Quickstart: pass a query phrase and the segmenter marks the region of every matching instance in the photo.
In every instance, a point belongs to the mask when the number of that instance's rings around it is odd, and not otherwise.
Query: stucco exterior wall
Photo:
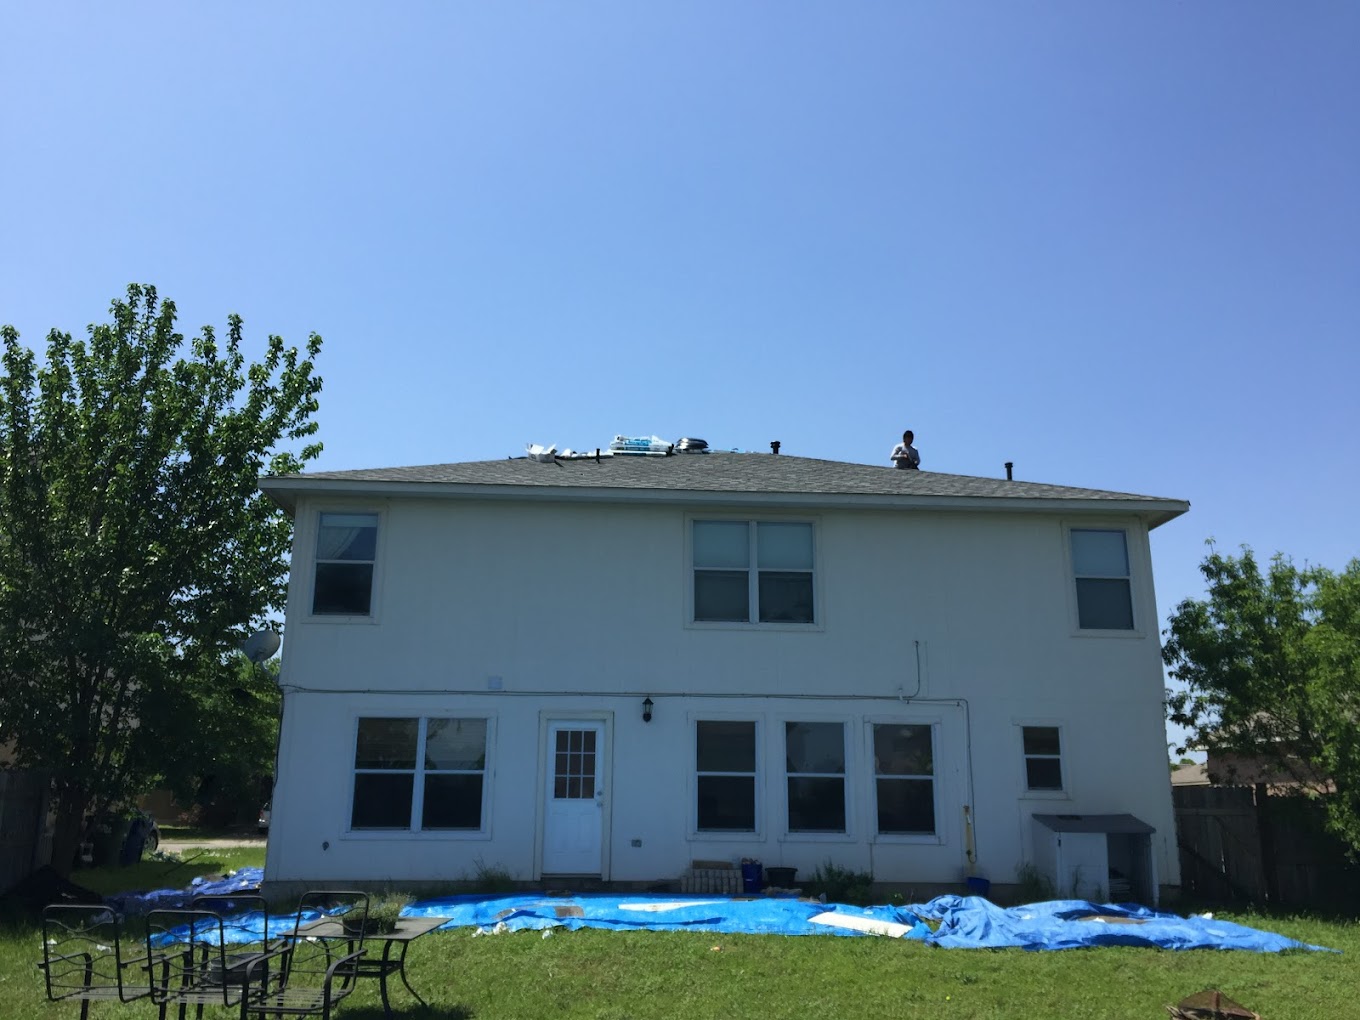
[[[828,510],[808,514],[667,506],[397,500],[300,502],[281,680],[287,694],[267,870],[269,880],[433,880],[472,876],[480,862],[529,881],[540,876],[545,727],[549,718],[589,718],[605,722],[603,878],[639,882],[674,879],[695,859],[755,857],[808,872],[827,860],[895,883],[958,883],[967,872],[964,804],[973,812],[977,873],[1005,883],[1032,854],[1030,814],[1131,812],[1156,827],[1152,848],[1163,884],[1179,881],[1162,715],[1162,678],[1147,531],[1138,518],[1014,513]],[[488,828],[481,834],[348,832],[355,730],[360,715],[475,715],[495,720],[488,752]],[[816,526],[816,625],[696,625],[690,621],[689,521],[696,515],[810,521]],[[694,822],[694,721],[698,719],[747,718],[759,725],[758,830],[754,835],[698,834]],[[844,835],[789,835],[783,812],[782,723],[841,720],[847,724],[847,829]],[[876,721],[935,726],[937,837],[875,836],[870,726]],[[380,513],[373,617],[362,621],[309,618],[312,549],[320,510]],[[1119,636],[1078,631],[1066,527],[1127,529],[1136,630]],[[1060,726],[1066,789],[1060,794],[1026,792],[1020,725]],[[656,703],[650,723],[640,717],[644,695]]]

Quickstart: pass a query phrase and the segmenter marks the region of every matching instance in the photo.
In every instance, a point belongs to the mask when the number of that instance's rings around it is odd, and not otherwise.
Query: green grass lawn
[[[1340,955],[1302,952],[1272,955],[1227,951],[1177,952],[1122,948],[1030,953],[1019,950],[942,950],[900,940],[825,936],[767,936],[664,932],[558,931],[546,938],[532,931],[473,938],[470,929],[430,934],[413,944],[407,961],[411,982],[435,1008],[424,1012],[397,983],[392,993],[398,1016],[436,1020],[539,1020],[544,1017],[634,1019],[681,1017],[696,1020],[756,1016],[764,1020],[836,1020],[840,1018],[1090,1018],[1096,1020],[1148,1020],[1165,1016],[1163,1005],[1214,986],[1271,1020],[1324,1020],[1360,1015],[1360,927],[1349,921],[1233,914],[1233,920],[1345,951]],[[0,1017],[10,1020],[76,1017],[78,1006],[46,1003],[35,962],[40,953],[38,928],[28,923],[0,927]],[[382,1015],[375,983],[367,982],[339,1008],[339,1017],[378,1020]],[[150,1020],[157,1012],[144,1002],[125,1006],[95,1004],[91,1017]],[[247,863],[234,852],[217,854],[218,870]],[[122,872],[127,881],[145,875],[146,864]]]

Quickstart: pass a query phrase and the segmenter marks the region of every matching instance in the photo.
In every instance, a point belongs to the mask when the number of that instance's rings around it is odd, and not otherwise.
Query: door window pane
[[[555,738],[554,777],[553,782],[554,798],[571,800],[592,799],[595,795],[596,753],[596,733],[592,730],[558,730]]]

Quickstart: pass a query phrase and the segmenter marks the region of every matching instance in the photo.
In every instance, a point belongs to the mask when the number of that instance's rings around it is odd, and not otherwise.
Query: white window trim
[[[386,507],[366,506],[349,506],[338,504],[318,504],[310,507],[307,512],[305,529],[299,529],[300,548],[306,551],[306,582],[299,588],[305,588],[299,621],[307,623],[351,625],[356,624],[377,625],[380,621],[380,596],[382,589],[385,537],[387,530]],[[370,612],[366,615],[318,614],[313,613],[317,559],[316,555],[321,515],[333,513],[375,515],[378,519],[373,564],[372,589],[370,596]]]
[[[354,716],[347,758],[348,778],[343,840],[486,841],[492,839],[493,754],[495,745],[496,717],[492,712],[425,713],[417,711],[368,712],[360,710]],[[426,724],[429,719],[477,719],[486,721],[486,759],[483,774],[481,829],[477,830],[423,830],[417,827],[423,808],[424,783],[414,782],[411,811],[411,826],[407,828],[352,829],[352,820],[355,778],[361,770],[355,768],[354,759],[360,719],[404,719],[415,718],[419,721],[416,754],[417,768],[409,771],[422,778],[426,773],[420,765],[423,760],[426,736]],[[409,770],[362,770],[366,772],[392,771],[405,773]],[[449,774],[450,770],[433,770],[433,774]]]
[[[1061,528],[1065,585],[1068,596],[1070,633],[1076,637],[1138,639],[1145,638],[1143,613],[1141,611],[1139,594],[1143,587],[1143,580],[1135,565],[1135,560],[1141,557],[1141,548],[1135,549],[1134,538],[1140,531],[1127,520],[1107,521],[1063,521]],[[1097,629],[1081,627],[1071,535],[1072,531],[1118,531],[1124,534],[1129,570],[1128,579],[1133,629]]]
[[[687,714],[689,738],[688,751],[691,763],[687,773],[688,826],[690,842],[750,842],[765,839],[765,808],[766,802],[764,757],[765,753],[765,718],[759,714],[692,711]],[[698,772],[695,751],[697,747],[697,726],[699,722],[751,722],[755,727],[754,830],[701,830],[698,826]],[[707,775],[720,775],[723,773],[703,773]]]
[[[938,716],[901,718],[872,716],[864,719],[865,770],[870,785],[868,822],[871,841],[875,843],[910,845],[942,845],[946,843],[942,813],[942,791],[944,787],[939,749],[942,720]],[[879,777],[874,762],[874,727],[884,725],[930,727],[932,744],[934,827],[934,833],[883,833],[878,831],[877,781]],[[906,779],[911,777],[885,777]]]
[[[778,788],[778,809],[781,825],[779,843],[851,843],[858,841],[857,810],[854,763],[855,757],[852,736],[854,718],[846,715],[819,716],[814,712],[784,714],[777,716],[772,723],[777,734]],[[820,723],[841,725],[843,748],[843,773],[839,774],[843,782],[845,803],[845,832],[808,832],[791,830],[788,806],[788,782],[786,728],[787,723]],[[833,778],[838,774],[828,773],[793,773],[797,777]]]
[[[687,629],[804,633],[816,633],[825,631],[825,610],[822,587],[823,570],[820,545],[821,521],[819,515],[786,515],[763,513],[698,513],[685,515],[683,544],[685,597],[683,601],[684,625]],[[757,546],[754,537],[749,547],[753,561],[747,566],[749,605],[757,619],[748,622],[732,621],[695,621],[694,586],[693,524],[701,521],[741,522],[751,526],[761,523],[806,524],[812,528],[813,559],[812,576],[813,602],[813,620],[808,623],[772,621],[759,622]]]
[[[1050,718],[1017,718],[1013,720],[1015,728],[1015,740],[1019,764],[1019,799],[1024,800],[1053,800],[1064,801],[1073,799],[1070,788],[1071,773],[1068,767],[1069,755],[1066,728],[1062,721]],[[1028,756],[1024,751],[1024,737],[1023,730],[1027,727],[1033,728],[1040,727],[1057,729],[1059,742],[1059,764],[1063,786],[1057,790],[1038,790],[1029,788],[1027,766]],[[1053,756],[1035,756],[1050,759]]]

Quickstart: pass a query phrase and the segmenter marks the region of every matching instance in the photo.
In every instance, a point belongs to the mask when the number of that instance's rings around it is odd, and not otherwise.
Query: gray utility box
[[[1033,818],[1035,867],[1051,882],[1057,897],[1090,900],[1096,902],[1133,902],[1156,907],[1158,886],[1151,842],[1155,828],[1129,814],[1076,815],[1072,814],[1035,814]]]

